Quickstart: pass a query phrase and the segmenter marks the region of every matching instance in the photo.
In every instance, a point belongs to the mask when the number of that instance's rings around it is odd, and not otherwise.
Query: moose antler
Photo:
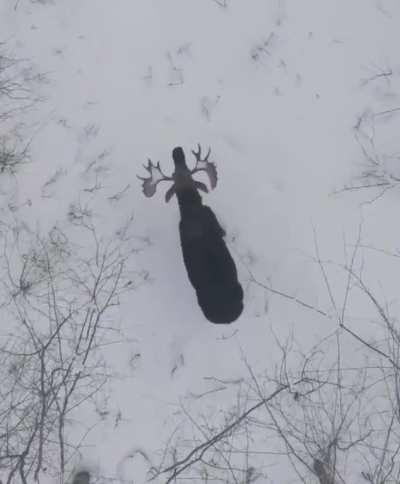
[[[160,165],[159,161],[155,166],[150,159],[148,159],[148,165],[143,165],[146,170],[150,173],[150,177],[142,177],[137,175],[138,178],[143,181],[142,185],[144,196],[150,197],[154,195],[156,191],[157,184],[161,181],[172,181],[173,179],[163,174]]]
[[[196,164],[193,170],[191,170],[191,174],[201,171],[205,171],[207,173],[210,183],[212,190],[216,187],[218,177],[217,176],[217,172],[216,167],[214,163],[208,161],[211,152],[211,148],[209,148],[208,152],[204,159],[201,159],[201,147],[198,143],[198,151],[191,150],[196,159]]]

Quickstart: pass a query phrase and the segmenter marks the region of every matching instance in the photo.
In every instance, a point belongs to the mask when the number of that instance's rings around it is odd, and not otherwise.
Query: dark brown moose
[[[192,151],[197,163],[192,170],[187,167],[182,147],[177,147],[173,150],[172,155],[175,166],[175,170],[172,176],[163,175],[159,161],[155,166],[149,158],[148,165],[144,168],[150,173],[149,177],[139,177],[142,181],[143,191],[146,197],[155,195],[157,184],[162,181],[168,181],[173,183],[166,193],[165,198],[167,203],[175,193],[177,197],[181,218],[179,226],[181,244],[184,262],[190,282],[196,291],[198,302],[206,318],[213,323],[222,324],[231,323],[239,317],[243,309],[243,289],[238,281],[236,267],[223,238],[225,233],[212,210],[208,206],[203,205],[199,190],[208,192],[207,185],[193,179],[193,175],[201,171],[207,173],[212,190],[217,185],[217,171],[214,163],[208,161],[211,150],[201,160],[201,148],[198,144],[198,151]]]

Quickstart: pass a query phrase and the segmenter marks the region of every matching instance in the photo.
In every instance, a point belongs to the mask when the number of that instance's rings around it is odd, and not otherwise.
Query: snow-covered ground
[[[245,359],[256,373],[273,368],[280,355],[273,334],[284,340],[290,334],[305,351],[339,327],[337,322],[252,282],[251,276],[273,288],[332,314],[332,302],[315,258],[317,245],[322,259],[345,264],[362,223],[363,243],[394,252],[399,241],[398,190],[390,190],[373,202],[379,190],[342,191],[362,172],[368,135],[374,133],[374,148],[398,163],[400,114],[378,114],[400,107],[399,4],[396,0],[229,0],[225,2],[214,0],[56,0],[43,2],[0,0],[0,38],[17,57],[28,59],[48,80],[39,88],[44,98],[28,116],[32,125],[31,162],[18,172],[12,202],[21,207],[14,216],[45,232],[65,220],[72,203],[89,204],[103,233],[110,233],[133,214],[133,228],[142,249],[132,258],[136,269],[149,271],[147,281],[123,299],[115,323],[126,340],[104,349],[105,358],[121,377],[114,379],[102,409],[104,418],[88,435],[74,465],[87,467],[98,475],[136,483],[145,482],[142,457],[131,457],[137,448],[149,455],[163,448],[174,425],[174,415],[188,395],[210,391],[210,379],[235,380],[248,376]],[[191,163],[190,151],[199,143],[210,148],[220,176],[216,190],[202,199],[213,208],[223,226],[245,290],[245,310],[240,319],[227,327],[214,326],[203,318],[183,267],[177,228],[179,215],[175,199],[165,205],[163,185],[151,200],[144,197],[136,174],[145,175],[142,165],[148,158],[161,162],[164,172],[172,171],[171,150],[182,145]],[[396,302],[399,272],[395,262],[370,249],[366,256],[364,273],[370,287],[386,301]],[[375,330],[367,321],[371,311],[355,298],[351,306],[351,323],[368,338]],[[342,304],[347,277],[335,270],[329,274],[332,295]],[[267,482],[299,482],[290,469],[274,466]],[[228,408],[232,401],[232,392],[218,391],[211,398],[216,409]],[[351,351],[357,342],[348,339],[344,348]],[[97,415],[84,415],[84,419],[96,421]],[[57,173],[54,183],[45,184]]]

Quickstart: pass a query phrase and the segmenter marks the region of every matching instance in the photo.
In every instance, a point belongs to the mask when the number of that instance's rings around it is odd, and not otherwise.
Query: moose
[[[201,147],[198,143],[198,151],[192,150],[196,163],[194,169],[189,169],[186,164],[184,150],[180,147],[173,148],[172,155],[176,171],[171,176],[167,176],[162,172],[159,161],[155,166],[149,158],[148,164],[143,167],[150,173],[149,177],[137,176],[142,182],[143,194],[149,198],[155,194],[158,183],[162,181],[172,182],[171,186],[167,191],[165,197],[167,203],[175,193],[177,197],[181,219],[179,225],[179,231],[184,263],[190,281],[196,292],[199,305],[205,317],[214,324],[229,324],[239,317],[243,309],[243,290],[238,280],[236,266],[224,240],[225,233],[211,208],[203,204],[199,191],[208,192],[207,186],[203,183],[193,179],[193,175],[203,170],[208,176],[211,188],[214,189],[217,183],[217,172],[215,164],[209,161],[211,148],[203,160],[201,156]]]

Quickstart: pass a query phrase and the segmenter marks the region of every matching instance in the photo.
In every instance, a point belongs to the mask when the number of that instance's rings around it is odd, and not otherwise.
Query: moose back
[[[167,203],[175,193],[177,197],[181,217],[179,228],[181,244],[184,262],[190,281],[196,292],[199,305],[207,319],[213,323],[222,324],[231,323],[239,317],[243,309],[243,289],[238,281],[236,267],[233,259],[224,241],[225,232],[211,209],[203,204],[199,191],[209,192],[206,185],[193,179],[193,175],[200,171],[206,172],[212,189],[216,187],[217,179],[216,165],[208,160],[211,150],[202,160],[200,144],[197,151],[192,151],[196,161],[195,167],[191,170],[187,167],[182,147],[177,147],[173,150],[172,155],[175,166],[175,170],[172,176],[167,176],[162,172],[159,161],[155,166],[149,158],[146,168],[150,175],[149,177],[141,177],[144,194],[148,197],[155,195],[157,184],[162,181],[173,182],[165,197]]]

